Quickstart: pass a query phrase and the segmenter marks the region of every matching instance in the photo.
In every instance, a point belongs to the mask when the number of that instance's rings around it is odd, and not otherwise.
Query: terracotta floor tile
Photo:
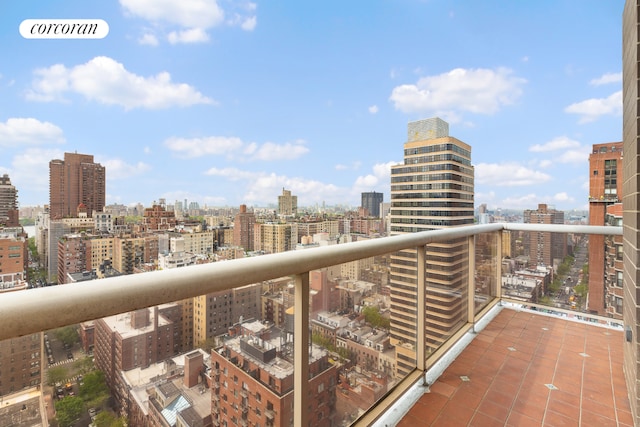
[[[574,426],[632,426],[633,422],[622,367],[622,332],[585,324],[579,324],[559,318],[505,308],[475,338],[431,387],[431,392],[424,394],[398,425],[405,426],[422,425],[437,426]],[[462,381],[461,375],[467,376],[471,381]]]
[[[531,418],[523,414],[513,411],[512,411],[509,416],[504,425],[510,427],[540,427],[542,421],[538,419]]]
[[[469,427],[501,427],[505,425],[505,422],[491,417],[480,412],[477,412],[473,417],[469,423]]]
[[[577,405],[571,405],[561,401],[557,400],[552,397],[549,402],[547,407],[547,411],[553,411],[563,415],[571,419],[578,420],[580,416],[580,407]]]
[[[583,410],[582,412],[581,421],[583,425],[588,426],[603,426],[601,427],[610,426],[616,426],[617,424],[616,420],[588,410]]]
[[[478,405],[478,412],[479,412],[504,423],[509,415],[511,408],[510,406],[508,407],[500,405],[486,398]]]
[[[449,398],[457,390],[457,386],[453,386],[449,384],[445,383],[441,381],[437,381],[430,386],[431,393],[437,393]]]
[[[579,427],[580,423],[578,418],[571,418],[559,413],[552,411],[547,410],[545,416],[543,426],[564,427]],[[589,426],[600,427],[605,426],[601,424],[583,424]]]
[[[537,421],[539,425],[543,418],[545,413],[545,409],[546,405],[544,406],[537,405],[526,401],[516,401],[512,409],[512,413],[516,412],[525,416],[529,418]]]

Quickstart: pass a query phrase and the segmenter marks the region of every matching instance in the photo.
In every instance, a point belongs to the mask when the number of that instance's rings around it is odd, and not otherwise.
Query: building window
[[[623,259],[623,245],[616,245],[616,259],[620,261]]]
[[[622,288],[623,286],[623,272],[621,271],[617,271],[616,274],[616,286]]]

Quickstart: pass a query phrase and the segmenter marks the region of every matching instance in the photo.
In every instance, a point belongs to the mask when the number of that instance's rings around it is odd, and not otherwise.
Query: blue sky
[[[157,199],[195,201],[208,206],[265,206],[276,201],[283,187],[292,191],[301,206],[345,204],[358,207],[361,191],[382,191],[389,202],[389,166],[401,162],[408,121],[437,116],[449,122],[451,135],[471,145],[475,176],[476,206],[485,203],[491,208],[534,209],[542,202],[563,210],[588,208],[588,155],[593,144],[622,140],[621,23],[623,0],[456,1],[417,0],[346,2],[171,0],[50,1],[37,3],[11,0],[0,3],[0,174],[8,173],[18,189],[21,207],[48,204],[48,162],[68,152],[91,154],[107,168],[107,203],[150,204]],[[105,39],[77,40],[24,39],[18,29],[23,19],[103,19],[110,27]]]

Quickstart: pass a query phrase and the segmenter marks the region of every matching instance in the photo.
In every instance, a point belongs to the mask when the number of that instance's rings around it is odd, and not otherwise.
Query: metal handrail
[[[412,233],[370,240],[226,261],[175,269],[165,270],[13,292],[0,295],[0,340],[7,339],[162,304],[269,280],[281,277],[302,274],[317,269],[446,240],[505,230],[517,231],[621,235],[623,227],[508,223],[494,223]]]

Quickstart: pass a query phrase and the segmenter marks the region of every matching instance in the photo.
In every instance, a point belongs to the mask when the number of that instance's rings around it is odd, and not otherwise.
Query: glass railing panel
[[[496,295],[497,285],[497,271],[499,260],[498,233],[484,233],[475,236],[475,266],[474,279],[475,293],[474,298],[475,304],[474,309],[476,314],[486,306]]]
[[[427,244],[426,257],[426,316],[425,321],[427,354],[438,348],[452,336],[468,319],[468,311],[469,297],[468,293],[469,273],[469,250],[467,237],[438,243]]]
[[[364,414],[389,392],[396,384],[416,367],[415,342],[416,330],[415,307],[415,293],[416,279],[415,250],[400,253],[387,254],[316,270],[310,272],[310,324],[312,343],[312,355],[327,353],[327,369],[331,370],[330,380],[322,385],[311,382],[309,392],[312,400],[310,419],[322,424],[326,419],[331,422],[326,425],[346,426],[351,424]]]

